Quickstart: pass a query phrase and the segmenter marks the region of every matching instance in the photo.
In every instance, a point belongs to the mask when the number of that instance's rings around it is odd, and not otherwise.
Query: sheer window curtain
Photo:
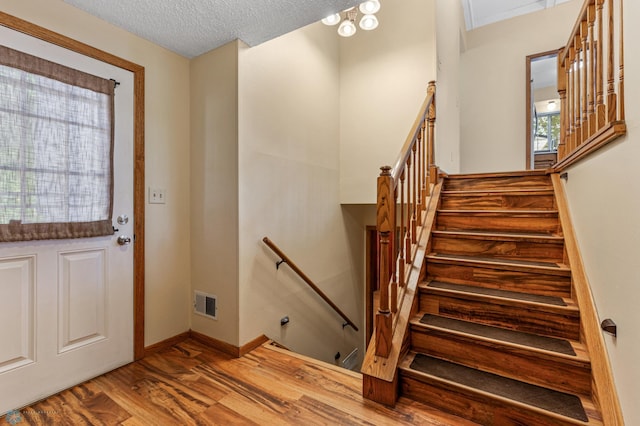
[[[112,222],[113,198],[113,160],[114,82],[8,48],[0,45],[0,242],[52,239],[94,237],[113,234]]]

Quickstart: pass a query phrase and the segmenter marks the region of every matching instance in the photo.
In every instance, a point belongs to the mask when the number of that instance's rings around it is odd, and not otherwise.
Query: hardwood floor
[[[0,425],[123,425],[127,426],[152,425],[385,425],[395,424],[461,426],[475,424],[404,398],[400,399],[394,410],[362,398],[362,379],[361,375],[310,359],[273,346],[267,343],[241,358],[233,358],[189,339],[136,362],[69,389],[40,402],[10,414],[10,418],[0,418]]]

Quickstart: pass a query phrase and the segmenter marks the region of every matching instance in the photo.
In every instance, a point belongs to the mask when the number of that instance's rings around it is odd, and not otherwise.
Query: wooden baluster
[[[390,309],[393,314],[397,313],[398,298],[397,295],[398,288],[397,271],[397,261],[398,257],[397,248],[398,245],[397,240],[397,233],[398,229],[396,216],[398,195],[397,186],[395,186],[393,193],[393,200],[392,204],[393,216],[393,224],[390,241],[391,246],[390,247],[391,259],[390,263],[391,273],[390,296]]]
[[[581,69],[580,62],[581,52],[580,39],[577,34],[574,38],[574,43],[576,47],[576,51],[574,71],[575,76],[574,91],[575,100],[574,109],[575,132],[572,145],[573,149],[577,148],[580,144],[582,132],[581,125]]]
[[[574,49],[572,46],[570,50],[568,73],[569,83],[569,114],[568,118],[569,128],[569,136],[567,142],[567,156],[574,150],[573,141],[575,133],[575,123],[574,119],[575,103],[575,70],[574,65],[575,63],[573,55]]]
[[[574,77],[573,66],[574,62],[572,57],[573,47],[571,47],[567,58],[566,75],[568,87],[568,95],[567,93],[568,101],[568,108],[566,120],[567,128],[567,133],[565,149],[565,154],[568,155],[573,151],[572,143],[573,135],[575,130],[574,125],[573,116],[575,96],[574,95]]]
[[[583,20],[580,27],[581,45],[581,52],[580,63],[582,67],[580,85],[581,83],[581,108],[582,112],[581,125],[582,132],[579,144],[583,143],[589,138],[588,115],[588,100],[587,95],[588,91],[587,89],[588,81],[587,77],[589,64],[588,66],[588,22]]]
[[[607,67],[608,83],[607,110],[607,124],[616,121],[617,115],[617,99],[615,91],[615,75],[614,68],[615,58],[614,35],[614,7],[613,0],[607,0],[608,6],[608,63]]]
[[[588,49],[587,74],[587,79],[588,91],[587,95],[588,99],[588,131],[589,137],[597,132],[595,110],[595,98],[596,94],[595,79],[595,61],[596,59],[594,47],[595,6],[596,4],[590,4],[587,9],[588,29]]]
[[[428,118],[428,143],[429,141],[428,150],[428,155],[430,183],[436,184],[438,180],[437,172],[437,168],[435,164],[435,131],[436,109],[435,86],[435,81],[430,81],[428,88],[428,93],[433,93],[434,95],[432,103],[429,107]]]
[[[421,128],[422,140],[422,152],[423,156],[422,161],[425,166],[424,173],[422,181],[423,184],[422,189],[423,198],[424,202],[423,209],[426,210],[427,205],[427,201],[426,201],[429,196],[429,184],[428,180],[429,172],[429,168],[427,160],[427,155],[428,145],[426,128],[427,124],[427,120],[425,116],[422,122]]]
[[[379,308],[376,314],[376,322],[375,326],[376,334],[376,356],[388,357],[391,348],[392,336],[392,316],[389,307],[389,303],[390,243],[391,234],[395,223],[394,219],[393,179],[390,173],[391,167],[384,166],[377,181],[377,229],[380,243],[379,250]]]
[[[407,160],[406,167],[405,169],[407,173],[407,215],[406,219],[407,223],[407,229],[405,241],[406,259],[406,264],[411,264],[411,240],[412,242],[411,233],[411,214],[412,210],[411,199],[411,160],[410,156]]]
[[[565,147],[567,132],[567,125],[566,118],[568,106],[567,105],[567,80],[565,66],[564,67],[565,61],[562,60],[563,50],[558,53],[557,73],[558,79],[557,78],[558,87],[558,91],[560,99],[560,128],[558,146],[558,153],[557,162],[563,159],[565,155]]]
[[[624,28],[623,23],[624,19],[623,10],[623,0],[620,0],[620,4],[619,11],[620,12],[619,27],[619,72],[618,95],[619,108],[618,115],[618,119],[621,121],[625,120],[624,92]]]
[[[419,165],[418,169],[416,191],[417,189],[417,210],[416,214],[417,220],[417,224],[422,224],[422,214],[424,201],[422,195],[422,184],[424,173],[425,166],[422,160],[422,139],[421,134],[419,131],[414,146],[417,153],[417,161]]]
[[[412,244],[417,244],[417,213],[419,210],[418,198],[417,183],[417,177],[418,165],[416,159],[416,151],[417,149],[415,143],[414,143],[411,156],[412,156],[414,165],[413,170],[412,196],[413,204],[412,219],[411,224]]]
[[[597,130],[601,129],[606,123],[606,108],[604,100],[604,49],[603,14],[604,0],[597,0],[596,7],[597,34],[596,53],[597,58],[596,63],[596,112]]]
[[[399,282],[401,286],[405,285],[406,260],[405,259],[405,237],[407,230],[405,219],[405,203],[404,199],[405,189],[405,170],[403,169],[400,176],[400,233],[398,243],[400,253],[399,258],[398,264],[399,272]]]

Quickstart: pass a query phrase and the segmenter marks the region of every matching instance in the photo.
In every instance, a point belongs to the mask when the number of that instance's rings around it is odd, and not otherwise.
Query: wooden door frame
[[[145,166],[144,148],[145,142],[145,93],[144,89],[145,73],[144,67],[71,38],[0,11],[0,25],[16,31],[125,70],[133,72],[134,90],[134,242],[133,246],[134,254],[134,274],[133,293],[134,359],[138,360],[144,356],[145,284],[145,236],[144,232],[145,206],[145,178],[144,174]]]
[[[525,80],[526,102],[525,106],[526,114],[525,132],[526,136],[526,165],[525,170],[529,170],[533,169],[532,164],[532,149],[531,126],[532,117],[531,108],[532,101],[531,90],[531,62],[542,57],[553,56],[557,56],[564,47],[556,49],[526,56],[526,73]]]

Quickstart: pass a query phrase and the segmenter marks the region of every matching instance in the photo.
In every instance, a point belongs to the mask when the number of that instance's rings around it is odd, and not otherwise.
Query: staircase
[[[484,175],[462,175],[447,177],[444,182],[440,203],[426,257],[426,279],[420,283],[417,314],[410,320],[410,350],[399,363],[400,394],[484,425],[602,425],[601,416],[592,398],[591,363],[585,346],[581,342],[580,311],[572,296],[572,272],[565,262],[564,241],[551,180],[543,171]]]

